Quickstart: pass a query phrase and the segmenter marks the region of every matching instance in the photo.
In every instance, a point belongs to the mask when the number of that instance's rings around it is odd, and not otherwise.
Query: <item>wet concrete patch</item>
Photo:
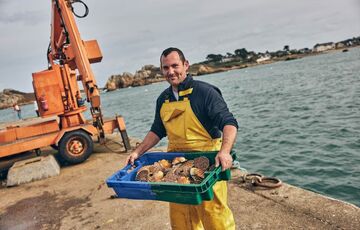
[[[53,193],[45,191],[42,195],[21,200],[5,209],[0,215],[0,229],[16,230],[20,230],[24,229],[28,230],[49,229],[60,229],[62,218],[66,216],[70,211],[74,211],[80,215],[82,213],[75,210],[89,205],[89,197],[82,198],[66,197],[63,194]]]

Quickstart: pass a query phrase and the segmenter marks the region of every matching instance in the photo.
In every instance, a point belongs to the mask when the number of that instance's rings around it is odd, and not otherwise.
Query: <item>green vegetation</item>
[[[266,51],[265,53],[249,51],[245,48],[234,49],[234,53],[227,52],[226,55],[218,54],[208,54],[205,61],[194,64],[197,65],[205,65],[209,67],[218,68],[224,68],[243,67],[249,64],[253,64],[271,60],[275,61],[282,60],[291,60],[302,57],[306,55],[319,53],[325,51],[335,49],[342,49],[348,47],[360,46],[360,37],[354,37],[354,38],[345,40],[335,43],[332,42],[320,44],[316,44],[313,49],[308,48],[296,49],[290,49],[290,45],[284,45],[283,49],[281,50],[270,52]],[[321,47],[321,49],[318,48]]]

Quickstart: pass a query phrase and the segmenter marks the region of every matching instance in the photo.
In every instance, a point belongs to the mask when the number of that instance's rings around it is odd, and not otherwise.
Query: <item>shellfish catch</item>
[[[136,175],[135,180],[145,182],[164,182],[184,184],[199,184],[204,178],[205,171],[209,171],[210,166],[210,162],[208,158],[204,156],[196,158],[192,160],[189,160],[184,157],[176,157],[172,160],[162,159],[156,162],[151,165],[144,166],[139,169]]]

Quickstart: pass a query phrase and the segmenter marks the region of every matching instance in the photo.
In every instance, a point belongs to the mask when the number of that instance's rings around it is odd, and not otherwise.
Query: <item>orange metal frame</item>
[[[92,136],[97,136],[98,131],[93,125],[89,123],[77,126],[66,128],[60,130],[57,119],[49,119],[45,120],[34,121],[29,124],[24,123],[24,126],[19,125],[15,126],[10,126],[5,129],[0,130],[0,158],[13,155],[19,153],[52,145],[58,145],[61,139],[65,133],[80,129],[83,130]],[[112,134],[117,127],[120,132],[126,130],[125,124],[123,119],[121,116],[117,116],[116,119],[110,119],[104,121],[104,130],[106,134]]]

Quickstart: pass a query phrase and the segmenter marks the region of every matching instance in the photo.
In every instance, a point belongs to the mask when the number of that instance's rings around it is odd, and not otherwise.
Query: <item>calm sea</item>
[[[198,77],[196,79],[212,83],[220,88],[228,105],[240,124],[237,141],[235,148],[242,167],[249,171],[277,177],[290,184],[294,185],[355,204],[360,207],[360,49],[356,48],[344,53],[336,52],[290,61],[258,66],[255,67]],[[129,88],[102,94],[103,111],[106,116],[111,117],[116,113],[124,116],[129,136],[143,138],[149,129],[153,119],[154,113],[155,101],[160,92],[167,86],[166,82],[135,88]],[[17,119],[12,109],[0,110],[0,121],[8,121]],[[31,117],[35,115],[33,105],[23,106],[23,117]],[[167,141],[162,141],[160,145],[165,145]]]

